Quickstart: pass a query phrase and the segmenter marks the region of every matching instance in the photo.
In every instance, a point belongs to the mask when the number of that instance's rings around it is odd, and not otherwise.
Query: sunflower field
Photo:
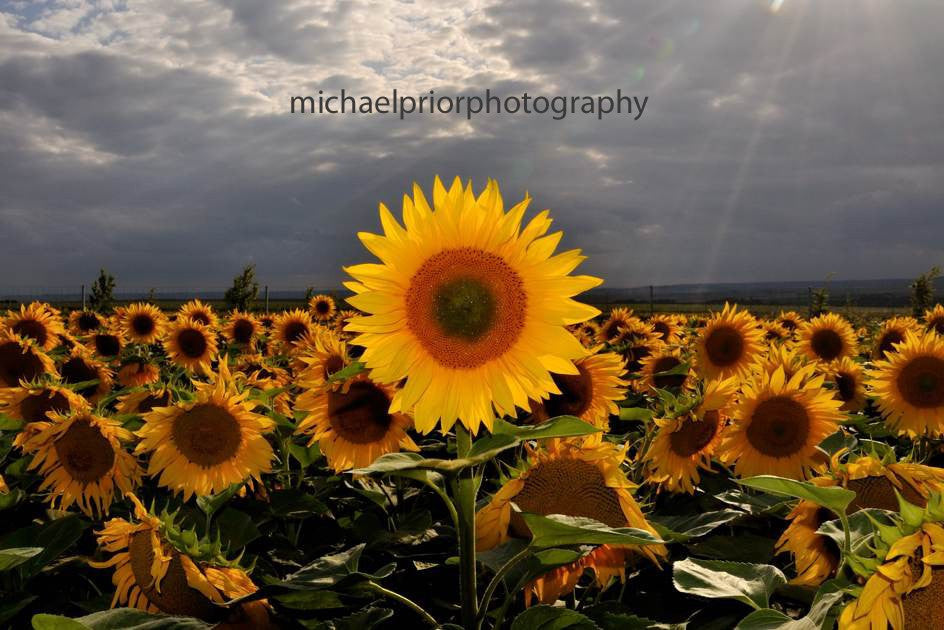
[[[374,261],[346,268],[345,299],[317,294],[303,307],[274,314],[218,310],[196,299],[169,313],[143,302],[104,311],[62,311],[38,301],[0,314],[0,626],[41,630],[251,628],[683,629],[928,629],[944,627],[944,306],[910,317],[850,321],[836,313],[759,317],[733,304],[703,315],[638,314],[625,307],[602,311],[577,299],[603,280],[574,272],[584,259],[579,250],[557,251],[562,238],[546,210],[525,218],[530,196],[507,210],[494,180],[478,191],[456,179],[448,188],[436,178],[430,198],[415,184],[398,217],[380,205],[381,232],[357,235]]]

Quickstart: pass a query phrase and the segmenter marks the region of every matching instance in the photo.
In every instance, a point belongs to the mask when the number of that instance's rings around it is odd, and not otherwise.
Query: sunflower
[[[692,383],[691,370],[686,368],[686,362],[682,355],[681,348],[666,346],[659,346],[655,351],[640,361],[640,371],[643,389],[667,389],[676,391],[690,387]]]
[[[116,409],[119,414],[137,414],[142,415],[158,407],[166,407],[172,405],[174,400],[172,390],[163,386],[151,388],[146,388],[120,396],[117,401]]]
[[[195,320],[179,317],[170,326],[163,340],[165,350],[170,361],[188,370],[198,373],[206,373],[210,371],[212,362],[215,358],[218,350],[216,336],[208,326]]]
[[[544,515],[555,514],[591,518],[610,527],[633,527],[657,535],[653,527],[649,524],[631,493],[635,486],[625,477],[620,467],[625,457],[625,448],[599,440],[588,440],[581,443],[563,440],[551,440],[545,449],[529,449],[530,457],[524,472],[507,482],[478,513],[476,519],[476,549],[483,551],[494,548],[511,538],[530,538],[530,531],[518,512],[513,509],[512,502],[520,511]],[[525,587],[526,605],[534,595],[543,603],[552,603],[572,590],[586,569],[593,571],[599,588],[605,587],[613,577],[625,578],[625,566],[628,559],[636,555],[642,555],[656,563],[668,554],[663,544],[624,546],[603,545],[574,563],[554,570],[536,579]]]
[[[151,453],[147,471],[150,476],[160,475],[159,484],[176,492],[183,492],[185,501],[194,495],[203,496],[220,492],[232,484],[259,478],[261,474],[270,470],[273,451],[264,434],[274,429],[273,420],[253,412],[256,403],[246,400],[250,392],[237,393],[225,363],[220,363],[220,372],[213,383],[198,383],[194,400],[178,402],[172,406],[154,408],[143,416],[144,424],[136,433],[141,439],[135,453]]]
[[[138,387],[157,382],[160,378],[160,370],[157,365],[141,358],[133,358],[124,362],[118,371],[118,382],[123,387]]]
[[[257,319],[251,314],[237,310],[233,310],[230,314],[227,323],[222,332],[225,338],[232,344],[243,346],[250,346],[261,330],[261,326]]]
[[[783,344],[768,349],[768,351],[760,356],[751,367],[751,373],[765,373],[771,375],[779,369],[783,369],[785,377],[788,380],[810,363],[806,355],[798,351],[794,344]],[[811,376],[816,374],[808,370],[807,374]]]
[[[857,340],[853,329],[849,322],[836,313],[828,313],[814,318],[800,327],[799,334],[799,347],[812,361],[819,361],[827,363],[848,356],[854,356],[857,352]]]
[[[317,443],[324,454],[330,467],[337,472],[368,466],[383,454],[405,450],[420,450],[406,432],[412,427],[412,419],[401,413],[391,412],[391,402],[395,393],[393,388],[373,382],[368,378],[361,376],[330,386],[324,386],[324,381],[315,378],[314,388],[306,389],[296,400],[295,409],[308,413],[298,424],[297,432],[310,437],[309,445]],[[307,382],[303,378],[298,384],[305,388]]]
[[[603,346],[597,346],[589,356],[576,360],[574,364],[578,373],[573,375],[565,374],[554,374],[552,378],[560,393],[550,395],[548,399],[539,401],[532,401],[531,408],[534,423],[541,423],[551,418],[563,415],[572,415],[603,429],[608,429],[610,416],[618,413],[617,401],[623,400],[626,396],[628,382],[622,378],[625,373],[624,361],[620,355],[612,352],[598,352]]]
[[[108,513],[116,488],[122,492],[129,492],[140,480],[140,471],[134,457],[124,449],[123,443],[130,441],[133,435],[114,420],[93,414],[85,406],[66,415],[53,410],[47,414],[47,420],[31,423],[16,437],[15,444],[25,453],[33,456],[29,469],[37,471],[45,478],[39,487],[40,492],[50,489],[49,501],[65,510],[75,503],[86,514],[91,516]]]
[[[944,307],[940,304],[936,304],[933,309],[925,310],[924,319],[927,330],[931,331],[932,330],[940,335],[944,335]]]
[[[600,329],[599,324],[593,320],[587,320],[587,321],[569,326],[568,329],[577,336],[582,333],[595,341]]]
[[[659,428],[645,456],[649,481],[660,484],[670,492],[684,492],[692,494],[700,479],[699,469],[711,470],[711,459],[723,435],[723,430],[728,420],[738,385],[736,376],[722,381],[709,381],[705,384],[701,402],[692,412],[677,418],[654,420]]]
[[[784,326],[780,322],[764,320],[759,323],[764,333],[764,339],[769,343],[780,342],[789,339],[792,335],[790,331]]]
[[[624,325],[619,328],[609,341],[609,345],[616,347],[627,345],[641,345],[664,344],[660,336],[656,334],[655,330],[652,325],[637,318],[630,318]]]
[[[351,361],[347,342],[332,330],[323,330],[316,334],[307,336],[300,342],[297,353],[294,359],[294,367],[298,375],[298,382],[301,387],[312,389],[318,387],[332,375],[349,365]]]
[[[21,305],[19,311],[10,311],[3,322],[9,330],[23,338],[32,340],[39,349],[49,352],[59,344],[60,337],[65,331],[59,318],[47,305],[38,302],[34,302],[29,305]]]
[[[135,303],[126,308],[122,317],[122,329],[126,338],[132,342],[148,345],[155,343],[162,338],[166,322],[166,316],[156,307],[147,303]]]
[[[222,629],[240,627],[271,628],[266,600],[258,600],[243,604],[233,611],[218,604],[249,595],[258,590],[246,573],[231,562],[224,562],[216,552],[205,560],[191,556],[193,545],[188,545],[178,528],[166,514],[163,519],[152,515],[134,495],[129,493],[127,497],[134,503],[134,521],[117,518],[109,520],[102,530],[96,532],[100,548],[115,555],[103,562],[89,561],[90,566],[101,569],[115,567],[112,580],[117,589],[110,606],[123,605],[151,612],[196,617],[209,622],[225,622],[213,627]]]
[[[295,344],[300,341],[307,335],[315,329],[315,325],[312,320],[308,312],[297,309],[277,315],[274,322],[274,338],[281,346],[285,352],[291,352],[294,348]]]
[[[923,434],[938,435],[944,431],[944,337],[929,332],[919,335],[908,333],[904,341],[896,346],[897,352],[886,354],[886,359],[874,362],[875,369],[870,372],[869,384],[879,409],[889,426],[902,433],[914,436]]]
[[[839,360],[833,361],[824,368],[830,381],[835,385],[837,398],[842,402],[841,410],[847,412],[858,412],[864,408],[866,396],[862,366],[848,356]]]
[[[918,322],[914,318],[908,317],[893,317],[884,321],[875,336],[873,344],[872,354],[872,358],[876,360],[885,359],[886,353],[895,351],[895,345],[904,341],[907,332],[920,333]]]
[[[737,476],[768,474],[797,479],[805,478],[808,472],[822,467],[824,454],[817,448],[823,439],[837,430],[842,415],[839,409],[842,403],[831,396],[831,391],[822,388],[825,376],[811,376],[814,366],[810,365],[800,370],[788,381],[782,368],[771,374],[757,373],[745,384],[734,416],[734,420],[719,448],[719,459],[726,464],[733,463]]]
[[[64,414],[74,410],[83,409],[87,406],[86,400],[69,389],[58,385],[49,384],[45,385],[30,385],[24,383],[17,387],[5,388],[0,388],[0,414],[5,415],[11,418],[28,422],[38,422],[47,420],[47,413],[53,411]]]
[[[676,319],[672,315],[666,314],[658,314],[651,317],[648,321],[656,335],[666,344],[679,344],[681,331]]]
[[[359,311],[348,309],[342,309],[337,312],[333,323],[334,331],[343,338],[348,338],[352,336],[345,328],[351,319],[362,315]]]
[[[361,358],[377,381],[391,383],[406,381],[394,398],[393,411],[410,410],[421,433],[431,432],[439,422],[446,432],[459,420],[475,434],[483,423],[490,429],[495,412],[512,416],[516,407],[527,409],[530,400],[539,400],[559,391],[550,374],[577,374],[573,361],[587,352],[565,327],[597,316],[598,310],[574,301],[572,297],[601,283],[596,277],[568,275],[583,259],[578,249],[553,255],[563,233],[546,234],[551,222],[544,210],[522,228],[521,222],[529,197],[505,213],[497,183],[491,180],[478,198],[457,179],[448,193],[437,177],[433,194],[435,210],[431,210],[420,188],[414,185],[414,199],[404,198],[404,229],[382,204],[380,210],[384,236],[361,233],[362,243],[381,260],[381,264],[362,264],[345,269],[357,281],[345,283],[356,294],[347,301],[370,315],[352,318],[346,329],[360,334],[352,342],[365,348]]]
[[[322,322],[327,322],[333,319],[337,311],[335,300],[330,295],[320,294],[311,298],[308,302],[309,311],[315,321]]]
[[[94,311],[82,310],[75,310],[70,313],[68,321],[68,329],[75,335],[80,336],[88,334],[99,329],[105,323],[102,317]]]
[[[607,317],[599,326],[597,332],[597,341],[600,343],[611,343],[618,335],[620,329],[629,327],[633,323],[640,322],[639,318],[634,316],[632,309],[622,307],[618,307],[611,310]]]
[[[113,384],[113,378],[112,371],[101,362],[97,360],[82,346],[76,346],[59,367],[62,382],[71,385],[77,385],[83,383],[88,383],[76,391],[90,402],[95,404],[110,392]]]
[[[91,350],[99,357],[106,359],[110,359],[116,357],[120,354],[124,344],[121,331],[118,326],[110,325],[104,323],[92,333],[86,342],[86,346]]]
[[[804,321],[803,317],[794,311],[782,311],[776,321],[792,335],[800,328]]]
[[[812,501],[801,499],[788,515],[789,524],[776,543],[776,553],[788,553],[792,555],[797,575],[790,580],[791,584],[806,586],[817,586],[833,575],[837,568],[841,557],[841,552],[833,540],[827,536],[817,533],[822,525],[836,518],[836,514]],[[815,477],[809,482],[821,487],[835,486],[836,482],[830,477]]]
[[[713,379],[726,378],[733,375],[744,376],[749,372],[751,365],[760,355],[763,349],[763,335],[754,318],[748,311],[738,311],[737,306],[732,306],[726,303],[721,313],[715,313],[699,331],[696,347],[697,356],[696,367],[703,377]]]
[[[52,360],[30,340],[25,339],[12,331],[0,331],[0,388],[18,386],[21,381],[31,382],[46,374],[56,374],[55,366]]]
[[[194,299],[181,306],[177,312],[177,320],[193,320],[213,330],[217,329],[218,317],[210,304],[205,304],[198,299]]]

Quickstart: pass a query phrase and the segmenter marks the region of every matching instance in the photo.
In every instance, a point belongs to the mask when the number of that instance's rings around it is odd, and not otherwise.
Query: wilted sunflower
[[[251,314],[237,310],[233,310],[230,314],[227,323],[224,327],[223,332],[224,337],[232,343],[241,346],[250,346],[257,336],[261,331],[261,325],[255,317]]]
[[[541,423],[551,418],[563,415],[572,415],[605,430],[609,428],[609,417],[619,412],[616,402],[622,400],[626,397],[628,383],[622,378],[626,371],[622,357],[614,352],[600,352],[601,345],[592,350],[593,354],[574,361],[578,373],[573,375],[565,374],[554,374],[552,378],[560,393],[550,395],[546,400],[532,401],[531,408],[534,423]]]
[[[177,320],[193,320],[208,327],[215,331],[218,323],[218,317],[210,304],[205,304],[198,299],[194,299],[181,306],[177,312]]]
[[[842,403],[841,410],[847,412],[858,412],[864,408],[866,396],[862,366],[850,357],[845,357],[835,361],[824,367],[830,381],[834,383],[836,390],[836,396]]]
[[[710,470],[711,459],[723,435],[723,430],[728,420],[738,385],[736,376],[722,381],[709,381],[705,384],[701,403],[690,413],[674,419],[655,419],[659,428],[645,456],[649,481],[660,484],[671,492],[685,492],[693,495],[695,487],[700,481],[699,469]]]
[[[28,469],[37,471],[44,479],[38,491],[50,490],[49,501],[64,510],[75,504],[87,515],[96,516],[107,513],[112,502],[116,489],[122,493],[130,491],[140,480],[141,473],[134,457],[124,449],[123,443],[131,440],[132,434],[117,421],[93,414],[85,407],[67,414],[51,411],[46,420],[28,424],[16,438],[15,445],[33,457]]]
[[[748,311],[739,311],[736,305],[730,305],[726,303],[721,313],[715,313],[699,331],[696,346],[697,357],[696,368],[703,377],[713,379],[726,378],[733,375],[744,376],[750,371],[751,364],[759,357],[764,348],[762,331],[758,327],[755,319]]]
[[[617,337],[621,329],[627,328],[632,324],[642,321],[634,315],[632,309],[622,307],[618,307],[611,310],[607,317],[600,324],[597,331],[597,341],[600,343],[612,343]]]
[[[210,371],[212,362],[216,357],[218,349],[216,336],[209,327],[195,320],[178,317],[169,327],[163,341],[164,348],[170,361],[188,370],[198,373],[206,373]]]
[[[680,390],[692,386],[691,370],[686,364],[686,360],[683,356],[680,347],[659,346],[655,351],[640,361],[641,386],[643,390],[658,389]]]
[[[928,332],[919,336],[912,333],[907,333],[905,341],[896,346],[897,351],[889,354],[885,360],[876,361],[868,382],[880,411],[891,428],[911,436],[927,434],[938,435],[944,431],[944,337]]]
[[[180,549],[192,549],[193,543],[179,542],[186,537],[166,514],[162,518],[152,515],[133,494],[127,494],[134,505],[134,522],[119,518],[109,520],[102,530],[96,532],[100,549],[114,554],[108,561],[89,562],[90,566],[101,569],[115,567],[112,580],[117,589],[110,606],[123,605],[151,612],[196,617],[209,622],[224,622],[213,627],[219,629],[243,627],[271,628],[265,599],[242,604],[233,611],[217,604],[252,594],[258,590],[246,573],[232,563],[223,563],[218,550],[211,549],[206,560],[192,557]]]
[[[29,423],[48,420],[47,413],[53,411],[64,414],[72,410],[84,409],[88,405],[83,398],[67,388],[52,384],[23,384],[16,387],[6,388],[0,388],[0,414]]]
[[[75,310],[70,313],[68,323],[68,328],[75,336],[82,336],[97,330],[105,323],[103,318],[97,313],[93,311],[83,310]]]
[[[335,300],[329,295],[319,294],[312,297],[308,303],[308,307],[313,319],[319,322],[327,322],[333,319],[337,311]]]
[[[744,384],[732,425],[728,428],[719,449],[719,459],[726,464],[733,464],[737,475],[745,477],[763,474],[769,474],[795,479],[804,479],[809,471],[821,468],[825,463],[825,454],[817,448],[824,438],[836,431],[843,414],[838,410],[842,403],[831,396],[831,392],[823,388],[824,376],[810,376],[814,366],[810,365],[797,372],[791,379],[787,380],[782,369],[778,369],[774,374],[756,373]]]
[[[297,432],[310,436],[309,445],[316,443],[324,454],[330,467],[337,472],[368,466],[381,455],[402,450],[420,450],[407,433],[413,422],[407,415],[389,410],[395,391],[392,387],[376,383],[365,377],[361,376],[326,387],[323,380],[312,389],[305,389],[297,398],[295,408],[308,413],[298,424]]]
[[[123,332],[126,338],[132,342],[147,345],[152,344],[160,340],[163,335],[166,322],[166,317],[158,308],[151,304],[145,303],[135,303],[126,308],[121,319]]]
[[[38,302],[34,302],[29,305],[21,305],[19,311],[10,311],[3,322],[8,329],[23,338],[32,340],[40,350],[49,351],[56,347],[65,331],[57,313],[53,312],[47,305]]]
[[[92,356],[86,348],[77,345],[68,356],[64,357],[63,362],[59,367],[62,383],[73,385],[88,383],[75,391],[92,403],[96,403],[110,392],[113,384],[113,375],[111,370],[103,363]]]
[[[307,335],[314,330],[315,326],[308,312],[299,309],[295,309],[280,314],[275,318],[273,338],[280,344],[286,353],[293,351],[295,344],[300,341]]]
[[[174,398],[171,390],[163,386],[151,388],[144,388],[139,391],[135,391],[121,396],[117,399],[116,409],[119,414],[138,414],[142,415],[149,412],[157,407],[165,407],[169,406],[173,403]]]
[[[382,204],[380,210],[384,236],[361,232],[360,239],[382,263],[358,265],[345,269],[357,281],[345,283],[356,294],[347,301],[369,315],[352,318],[346,329],[360,334],[352,342],[365,348],[362,358],[376,380],[393,384],[406,379],[394,399],[393,410],[411,412],[421,433],[431,432],[439,422],[446,432],[459,420],[475,434],[482,424],[490,428],[496,411],[504,416],[558,391],[550,373],[577,374],[573,361],[587,352],[565,327],[597,316],[597,309],[576,302],[572,297],[601,283],[596,277],[568,275],[583,259],[578,249],[554,255],[563,233],[546,234],[552,223],[544,210],[522,228],[521,224],[530,196],[505,213],[497,183],[491,180],[477,199],[470,184],[464,189],[457,177],[448,193],[437,177],[433,191],[434,209],[430,208],[419,186],[414,185],[414,199],[404,197],[403,228]]]
[[[944,307],[940,304],[936,304],[933,308],[925,311],[924,316],[924,321],[926,326],[929,331],[933,331],[940,335],[944,335]]]
[[[814,318],[801,326],[798,340],[799,348],[812,360],[826,363],[848,356],[854,356],[857,352],[857,342],[855,333],[849,322],[836,313],[828,313]]]
[[[264,434],[272,430],[274,423],[268,418],[253,412],[256,403],[247,400],[249,392],[237,393],[225,364],[221,362],[221,370],[214,383],[198,383],[195,398],[188,402],[179,402],[172,406],[154,408],[143,416],[144,424],[136,433],[141,439],[135,453],[149,453],[148,475],[159,476],[159,484],[176,492],[183,492],[185,501],[195,494],[201,496],[217,493],[236,483],[259,478],[261,474],[270,470],[273,451]]]
[[[875,336],[873,344],[872,354],[872,358],[877,360],[884,359],[887,352],[894,352],[896,344],[903,342],[908,332],[919,333],[920,329],[918,323],[914,318],[908,317],[894,317],[884,321]]]
[[[676,319],[672,315],[666,314],[657,314],[649,318],[648,322],[659,339],[665,343],[670,345],[679,343],[681,331]]]
[[[517,477],[507,482],[478,513],[476,519],[476,549],[483,551],[496,547],[512,537],[528,539],[531,533],[519,512],[513,510],[512,502],[522,512],[545,515],[556,514],[591,518],[610,527],[631,527],[647,531],[658,537],[653,527],[649,524],[632,495],[635,486],[625,477],[620,467],[625,457],[625,449],[608,442],[590,439],[582,442],[551,440],[545,449],[531,450],[526,469]],[[668,553],[662,544],[624,546],[604,545],[572,564],[554,570],[536,579],[525,587],[525,604],[535,595],[541,603],[550,604],[570,592],[586,569],[594,572],[598,588],[604,588],[614,576],[624,580],[627,559],[640,554],[656,563]]]
[[[21,381],[31,382],[46,374],[56,374],[55,366],[52,360],[30,340],[25,339],[10,330],[0,331],[0,388],[19,386]]]
[[[792,335],[797,331],[804,322],[804,318],[794,311],[782,311],[777,320],[778,323],[782,326]]]
[[[157,382],[160,378],[160,370],[158,366],[142,358],[132,358],[123,363],[118,372],[118,382],[123,387],[137,387],[146,385]]]

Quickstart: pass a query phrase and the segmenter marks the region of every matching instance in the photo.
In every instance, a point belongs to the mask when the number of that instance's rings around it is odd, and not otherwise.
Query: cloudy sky
[[[58,0],[0,2],[0,291],[13,287],[65,287],[92,280],[102,265],[116,273],[121,287],[225,287],[243,264],[254,261],[261,279],[276,288],[330,287],[341,279],[340,265],[368,260],[354,232],[378,229],[377,202],[396,207],[414,179],[428,188],[434,175],[497,179],[513,201],[529,189],[538,209],[549,207],[566,236],[563,245],[586,250],[585,270],[605,276],[609,287],[712,281],[751,281],[912,276],[944,259],[944,3],[939,0],[590,0],[456,1]],[[634,122],[631,117],[481,116],[470,122],[455,116],[306,116],[288,114],[289,96],[345,89],[362,94],[422,93],[583,94],[626,92],[650,97],[644,116]]]

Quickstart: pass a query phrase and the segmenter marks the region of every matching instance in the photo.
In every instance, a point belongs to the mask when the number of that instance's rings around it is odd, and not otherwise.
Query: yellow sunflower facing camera
[[[39,349],[47,352],[59,345],[61,335],[65,334],[65,330],[57,313],[53,312],[47,305],[38,302],[34,302],[28,305],[21,305],[18,311],[11,311],[3,322],[6,328],[23,338],[32,340]]]
[[[857,352],[857,341],[855,332],[849,322],[836,313],[829,313],[814,318],[801,326],[798,335],[799,348],[812,360],[826,363],[846,357],[854,356]]]
[[[931,331],[920,335],[908,333],[904,342],[896,345],[896,352],[887,354],[884,360],[876,361],[868,382],[878,408],[891,428],[907,435],[940,435],[944,430],[944,338]]]
[[[202,323],[197,320],[179,317],[176,321],[171,323],[163,340],[163,344],[167,355],[171,362],[190,371],[202,374],[208,373],[211,369],[211,364],[216,357],[218,350],[216,336],[208,325]]]
[[[628,383],[622,378],[625,373],[624,361],[620,355],[612,352],[599,352],[601,347],[597,346],[595,353],[574,362],[579,374],[572,375],[554,374],[553,379],[559,390],[560,394],[552,394],[545,400],[531,402],[532,423],[538,424],[560,415],[570,415],[575,416],[599,428],[608,429],[610,416],[618,413],[617,402],[626,397]]]
[[[696,346],[697,359],[696,368],[704,378],[723,379],[732,376],[745,376],[764,350],[763,331],[758,327],[756,319],[747,311],[739,310],[736,305],[725,304],[721,313],[715,313],[699,331]]]
[[[319,294],[312,297],[308,303],[309,311],[315,321],[322,322],[328,322],[332,320],[337,312],[337,307],[334,298],[328,295],[323,294]]]
[[[134,343],[149,345],[157,342],[162,338],[167,320],[166,316],[154,305],[146,303],[136,303],[127,307],[122,314],[121,323],[125,338]]]

